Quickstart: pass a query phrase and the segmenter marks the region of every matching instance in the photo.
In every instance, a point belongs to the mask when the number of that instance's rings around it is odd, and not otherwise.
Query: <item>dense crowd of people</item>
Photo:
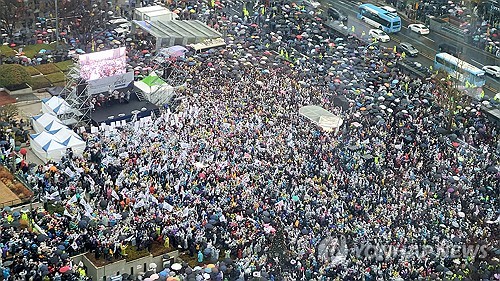
[[[391,50],[367,45],[354,37],[341,38],[312,14],[302,13],[292,4],[284,2],[263,13],[247,17],[227,16],[217,9],[207,17],[214,26],[227,27],[227,46],[197,54],[189,52],[175,62],[189,75],[187,86],[178,94],[183,97],[180,105],[166,110],[150,122],[84,135],[88,147],[83,155],[67,154],[61,162],[41,165],[26,173],[41,201],[59,203],[63,208],[54,213],[39,209],[30,214],[31,221],[40,228],[40,236],[19,228],[24,216],[4,209],[1,230],[3,279],[66,280],[86,277],[84,265],[73,265],[69,256],[88,251],[98,260],[126,257],[128,247],[151,248],[154,243],[186,251],[200,267],[214,262],[218,269],[210,272],[186,266],[175,274],[185,280],[252,280],[256,275],[271,280],[493,280],[500,274],[498,239],[498,154],[500,150],[497,125],[488,120],[476,102],[465,98],[458,101],[452,117],[440,105],[447,97],[435,80],[417,78],[400,70],[396,64],[401,58]],[[344,124],[337,130],[327,132],[299,114],[299,108],[307,105],[318,105],[342,117]],[[149,64],[149,57],[139,51],[133,61]]]

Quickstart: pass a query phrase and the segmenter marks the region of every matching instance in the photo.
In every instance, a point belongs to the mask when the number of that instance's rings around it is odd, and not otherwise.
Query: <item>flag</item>
[[[117,200],[119,200],[119,196],[118,195],[114,189],[112,189],[111,196]]]

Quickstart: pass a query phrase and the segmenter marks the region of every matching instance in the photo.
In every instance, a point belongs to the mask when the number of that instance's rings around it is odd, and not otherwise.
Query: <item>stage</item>
[[[158,108],[158,107],[152,104],[147,101],[139,101],[135,93],[130,94],[130,99],[128,103],[126,102],[120,103],[116,101],[110,102],[109,104],[102,106],[96,106],[94,111],[92,111],[91,115],[92,123],[97,126],[98,126],[102,123],[110,124],[112,122],[131,119],[134,111],[138,111],[138,117],[140,118],[150,116],[151,112]]]

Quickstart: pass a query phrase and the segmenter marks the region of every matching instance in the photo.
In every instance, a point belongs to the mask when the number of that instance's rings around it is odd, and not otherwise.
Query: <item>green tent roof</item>
[[[157,85],[161,85],[166,84],[166,82],[162,80],[159,76],[154,75],[150,75],[141,80],[141,81],[150,87]]]

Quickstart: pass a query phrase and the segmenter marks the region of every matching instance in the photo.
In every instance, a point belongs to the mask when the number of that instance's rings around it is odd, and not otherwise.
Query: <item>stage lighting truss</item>
[[[180,88],[185,86],[186,81],[187,77],[187,72],[183,69],[186,63],[180,60],[179,60],[171,55],[167,50],[167,47],[159,50],[155,56],[152,61],[152,70],[174,90],[168,90],[165,88],[160,87],[155,91],[150,94],[149,101],[155,104],[160,105],[168,104],[171,100],[175,94],[176,90]]]
[[[59,117],[63,122],[65,124],[69,126],[86,126],[90,124],[91,116],[91,97],[88,93],[87,89],[87,85],[80,75],[80,69],[77,63],[67,74],[66,77],[66,84],[64,89],[61,94],[72,109]]]

